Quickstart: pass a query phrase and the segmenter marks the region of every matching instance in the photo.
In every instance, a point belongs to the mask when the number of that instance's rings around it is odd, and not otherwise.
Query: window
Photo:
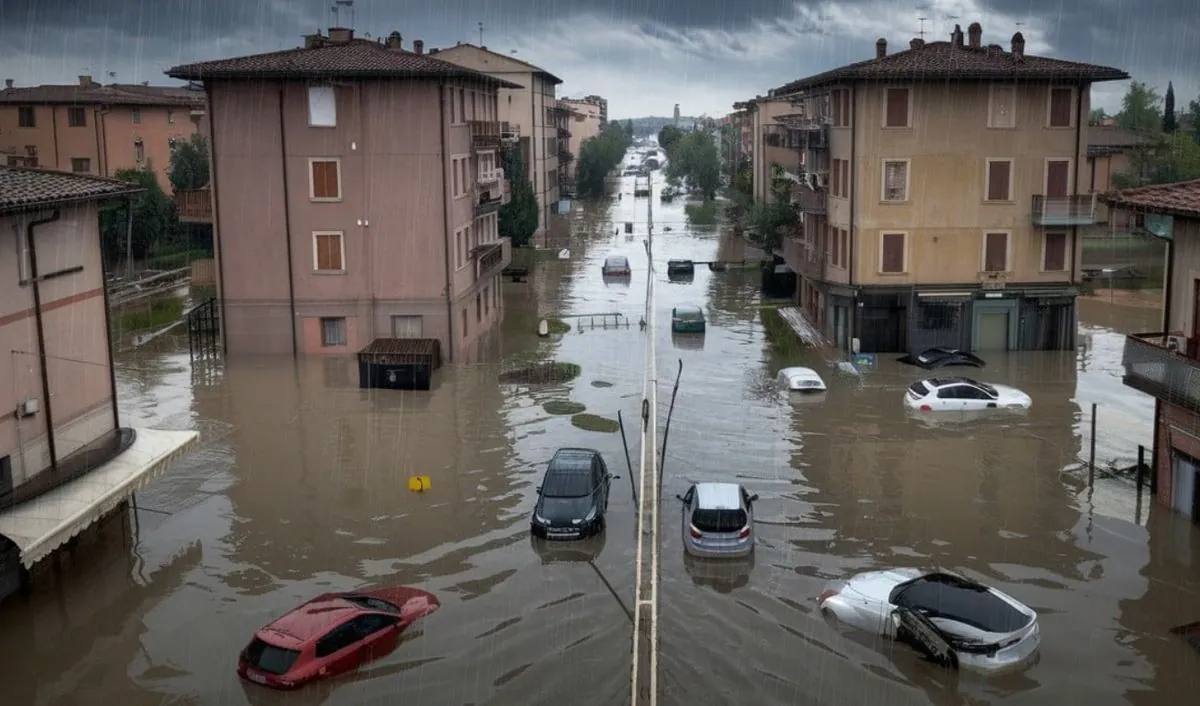
[[[347,345],[347,320],[343,317],[324,317],[320,319],[322,342],[322,347],[330,347],[343,346]]]
[[[906,272],[906,233],[882,233],[881,238],[881,251],[880,272],[886,274],[900,274]]]
[[[345,272],[344,251],[344,240],[342,232],[323,232],[319,231],[313,233],[314,263],[314,271],[323,272]]]
[[[336,116],[336,104],[334,88],[330,86],[308,86],[308,121],[310,127],[336,127],[337,123]]]
[[[1012,168],[1012,161],[1001,159],[987,159],[986,164],[986,188],[985,201],[1007,202],[1012,200],[1011,192]]]
[[[988,128],[1014,128],[1016,123],[1015,117],[1016,95],[1016,90],[1015,86],[991,85],[990,92],[988,123]]]
[[[271,645],[255,637],[244,654],[249,665],[256,670],[276,675],[286,674],[294,664],[300,655],[299,651],[287,649]]]
[[[134,107],[131,111],[132,124],[136,125],[140,125],[142,122],[142,117],[140,108]]]
[[[352,620],[334,628],[318,641],[315,648],[315,657],[327,657],[353,645],[360,639]]]
[[[904,202],[909,200],[909,160],[884,160],[883,168],[882,200],[886,202]]]
[[[490,295],[491,293],[490,287],[485,287],[483,294],[483,298],[484,312],[485,315],[490,315],[492,298]]]
[[[989,232],[984,234],[983,263],[983,272],[1003,272],[1008,270],[1008,255],[1009,233],[1005,232]]]
[[[342,197],[340,181],[340,161],[336,159],[329,159],[318,158],[309,160],[310,168],[310,201],[340,201]]]
[[[1061,272],[1066,270],[1067,252],[1067,234],[1063,232],[1046,232],[1043,237],[1042,269],[1046,272]]]
[[[945,303],[926,304],[922,303],[920,307],[920,328],[927,330],[950,330],[956,327],[959,310],[959,306]]]
[[[1053,128],[1068,128],[1073,126],[1073,119],[1072,100],[1074,96],[1074,89],[1068,87],[1064,88],[1052,87],[1049,92],[1048,105],[1048,117],[1047,126]]]
[[[887,88],[885,92],[885,113],[884,128],[910,128],[911,109],[910,90],[906,88]]]
[[[456,104],[454,98],[455,96],[453,88],[448,88],[447,91],[449,107],[449,119],[451,126],[457,123]]]
[[[482,299],[481,294],[477,292],[475,302],[476,318],[477,322],[482,322]]]
[[[461,314],[460,318],[461,322],[461,335],[463,339],[467,338],[468,334],[468,321],[467,310],[465,307],[461,309]]]
[[[847,89],[836,89],[830,93],[830,100],[831,118],[830,123],[832,127],[849,127],[851,123],[850,106],[850,91]]]
[[[22,106],[18,108],[18,125],[22,128],[36,128],[36,115],[34,106]]]
[[[494,309],[499,309],[499,279],[498,277],[493,281],[495,282],[492,291],[493,300],[492,305]]]
[[[88,158],[71,158],[72,171],[76,173],[91,173],[90,159]]]
[[[843,268],[847,268],[849,263],[848,255],[849,256],[849,229],[841,229],[840,234],[842,258],[841,265]]]
[[[76,107],[70,107],[68,110],[68,127],[86,127],[87,123],[86,118],[86,113],[84,108]]]
[[[134,152],[135,162],[140,165],[145,161],[145,150],[143,141],[139,139],[134,141]]]
[[[452,187],[452,195],[456,198],[462,195],[463,190],[460,172],[460,158],[452,158],[452,176],[453,180]]]
[[[468,159],[464,157],[459,162],[460,180],[461,178],[462,189],[461,196],[468,196],[471,190],[470,183],[468,180]]]
[[[466,119],[465,98],[465,93],[463,89],[458,89],[458,116],[460,123],[465,123]]]
[[[455,231],[454,235],[455,239],[455,261],[456,269],[460,269],[463,267],[465,260],[465,248],[464,235],[463,231],[460,229]]]
[[[175,124],[175,113],[173,108],[168,107],[166,110],[167,120],[168,124]]]

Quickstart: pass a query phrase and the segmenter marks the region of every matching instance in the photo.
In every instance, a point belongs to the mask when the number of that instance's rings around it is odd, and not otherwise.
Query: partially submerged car
[[[759,496],[750,494],[740,485],[735,483],[704,482],[693,484],[685,494],[677,497],[683,504],[681,512],[683,544],[688,555],[706,558],[733,558],[744,557],[753,551],[755,542],[753,528],[753,503]]]
[[[687,305],[673,308],[671,329],[673,333],[704,333],[706,329],[706,322],[704,312],[699,306]]]
[[[825,392],[827,388],[824,382],[815,370],[805,367],[787,367],[780,370],[777,376],[777,381],[781,388],[789,392],[804,393],[816,393]]]
[[[551,540],[573,540],[598,534],[605,528],[605,514],[612,480],[618,477],[610,473],[599,451],[583,448],[560,448],[549,462],[541,485],[537,488],[538,498],[531,519],[531,532],[533,536]]]
[[[680,259],[673,259],[668,261],[667,266],[668,279],[677,279],[693,277],[695,269],[693,260]]]
[[[606,258],[602,266],[602,276],[610,278],[623,277],[627,277],[631,276],[631,269],[629,261],[627,257],[622,255],[611,255]]]
[[[957,349],[945,347],[934,347],[917,354],[909,354],[897,359],[899,362],[931,370],[951,366],[985,367],[985,361],[979,357],[969,352]]]
[[[844,625],[908,643],[934,661],[953,668],[962,667],[985,671],[1002,671],[1025,665],[1033,658],[1040,644],[1040,629],[1035,611],[1002,592],[969,579],[942,571],[926,572],[911,567],[861,573],[848,579],[829,582],[818,598],[818,606],[823,617],[834,626]]]
[[[945,377],[920,380],[910,385],[904,396],[905,406],[911,410],[925,412],[964,411],[982,411],[992,409],[1028,409],[1033,401],[1027,394],[1014,387],[1004,385],[983,383],[964,377]]]
[[[322,594],[275,620],[258,631],[238,659],[237,674],[244,680],[274,689],[291,690],[317,680],[329,678],[355,670],[362,664],[386,655],[396,648],[399,635],[413,622],[436,611],[441,603],[430,592],[408,587],[384,587],[370,590]]]

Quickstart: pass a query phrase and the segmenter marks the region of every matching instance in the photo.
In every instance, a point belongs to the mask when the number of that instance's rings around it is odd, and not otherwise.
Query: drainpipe
[[[1166,263],[1162,331],[1166,334],[1171,333],[1171,327],[1173,288],[1175,264],[1174,241],[1169,239],[1166,244]],[[1154,440],[1151,453],[1151,494],[1157,494],[1157,482],[1160,454],[1165,453],[1170,454],[1170,447],[1160,450],[1159,436],[1160,425],[1164,424],[1163,411],[1164,402],[1160,399],[1155,400],[1154,428]]]
[[[286,84],[281,82],[278,91],[278,112],[280,135],[281,159],[281,171],[283,195],[285,238],[288,280],[289,308],[293,358],[298,358],[298,353],[294,277],[294,269],[290,220],[290,204],[287,165],[286,128],[284,110],[284,104]]]
[[[64,169],[60,163],[59,148],[57,125],[57,105],[51,105],[52,132],[53,144],[53,163],[55,169]]]
[[[93,109],[93,123],[96,141],[97,159],[97,173],[101,176],[107,176],[106,171],[106,161],[102,146],[100,118],[100,108],[98,107]]]
[[[860,326],[859,303],[858,290],[855,286],[855,269],[857,247],[856,216],[857,170],[856,155],[857,129],[856,92],[857,84],[852,84],[850,88],[851,95],[850,108],[851,135],[850,156],[851,171],[850,186],[848,197],[849,201],[850,222],[849,226],[847,271],[849,287],[855,292],[852,304],[852,310],[846,321],[850,328],[850,339],[855,338]]]
[[[225,290],[224,281],[224,273],[221,242],[221,231],[218,221],[218,197],[216,185],[217,181],[217,152],[215,142],[215,130],[213,118],[214,93],[211,86],[206,86],[206,106],[208,129],[209,163],[210,173],[208,184],[208,188],[211,205],[212,221],[212,228],[217,269],[217,278],[220,334],[222,353],[227,352],[226,322],[226,315],[224,295]]]
[[[361,192],[360,204],[362,225],[359,226],[360,239],[363,244],[364,263],[367,268],[367,280],[370,293],[370,317],[368,329],[372,341],[376,338],[378,299],[374,279],[375,269],[373,255],[373,242],[370,236],[369,226],[370,204],[370,190],[363,188]],[[358,111],[358,142],[362,143],[365,137],[364,118],[365,111],[364,106],[363,86],[361,82],[355,82],[355,89]],[[366,159],[362,152],[363,146],[358,144],[356,152],[359,158],[363,185],[370,183]]]
[[[105,329],[106,348],[108,352],[108,362],[112,408],[114,428],[120,428],[120,419],[115,369],[112,357],[113,345],[112,347],[111,330],[108,320],[108,312],[111,311],[109,290],[107,286],[107,280],[108,271],[105,264],[104,256],[100,258],[101,266],[103,299],[105,308]]]
[[[30,272],[34,305],[35,322],[41,382],[51,469],[58,471],[58,458],[54,431],[51,396],[49,381],[45,334],[34,232],[37,227],[58,221],[62,213],[56,209],[50,217],[28,221],[26,228],[26,246],[29,252]]]
[[[454,317],[452,293],[452,274],[450,254],[451,244],[449,238],[451,234],[451,200],[447,191],[452,180],[449,165],[449,151],[448,126],[445,113],[445,105],[448,95],[450,100],[455,99],[452,90],[447,82],[443,81],[439,85],[440,98],[439,109],[441,148],[440,152],[443,176],[442,195],[444,204],[443,213],[443,223],[444,265],[446,277],[446,302],[448,318],[448,357],[450,361],[455,362],[454,348],[455,344]]]
[[[1088,84],[1081,83],[1077,88],[1075,157],[1073,161],[1075,165],[1074,176],[1073,195],[1078,195],[1079,191],[1078,187],[1080,178],[1078,165],[1080,153],[1084,150],[1084,127],[1086,118],[1082,112],[1083,106],[1083,93]],[[1078,275],[1077,263],[1079,259],[1078,245],[1079,241],[1079,225],[1073,225],[1071,240],[1071,286],[1075,285]],[[1075,348],[1076,330],[1072,329],[1068,333],[1071,344],[1070,348]],[[1077,301],[1072,304],[1072,321],[1077,321]]]

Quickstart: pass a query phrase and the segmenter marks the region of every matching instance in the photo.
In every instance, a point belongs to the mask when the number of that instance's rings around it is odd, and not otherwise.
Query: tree
[[[711,136],[701,131],[694,131],[685,135],[673,143],[671,148],[667,150],[669,160],[666,171],[669,179],[686,181],[692,188],[700,191],[706,201],[714,199],[721,182],[720,173],[721,162],[717,147]]]
[[[615,122],[607,125],[598,136],[586,139],[582,144],[577,159],[576,185],[581,198],[597,198],[605,195],[606,178],[621,162],[631,143],[625,127]]]
[[[1175,133],[1177,129],[1177,125],[1175,111],[1175,97],[1173,89],[1173,84],[1169,81],[1164,101],[1164,112],[1162,126],[1163,132],[1169,134]]]
[[[799,212],[796,206],[791,203],[791,182],[780,174],[772,178],[771,195],[766,202],[753,205],[750,209],[747,218],[752,231],[752,238],[760,247],[768,252],[774,251],[780,247],[784,232],[796,226],[799,221]]]
[[[684,136],[683,130],[674,125],[666,125],[658,132],[658,144],[664,151],[668,151],[672,145]]]
[[[1191,134],[1177,132],[1171,135],[1161,134],[1156,138],[1148,141],[1130,153],[1130,167],[1128,171],[1113,175],[1113,187],[1118,188],[1128,188],[1146,185],[1169,183],[1200,178],[1200,145]]]
[[[133,215],[132,234],[128,232],[129,209],[127,204],[112,204],[101,210],[101,242],[102,252],[107,262],[114,263],[123,258],[144,259],[155,245],[168,242],[179,234],[179,222],[176,215],[174,202],[162,189],[153,170],[147,169],[124,169],[116,171],[115,178],[134,184],[143,189],[142,193],[132,197]]]
[[[207,140],[201,133],[194,133],[188,140],[177,145],[172,152],[169,164],[169,179],[174,191],[198,189],[207,186],[210,180],[209,171],[209,153]]]
[[[539,210],[535,192],[528,179],[522,153],[518,146],[512,146],[505,149],[502,155],[505,176],[509,179],[511,192],[510,201],[499,209],[497,226],[500,237],[509,237],[513,245],[519,247],[527,245],[538,228]]]
[[[632,141],[634,134],[634,127],[632,119],[627,119],[624,124],[624,130],[627,138]]]
[[[1089,115],[1088,124],[1091,126],[1096,126],[1101,124],[1102,122],[1110,117],[1103,108],[1095,108],[1090,111]]]
[[[1118,126],[1126,130],[1139,133],[1157,133],[1161,128],[1163,121],[1163,116],[1159,107],[1160,97],[1155,89],[1142,82],[1134,81],[1130,86],[1122,102],[1122,110],[1117,114],[1116,119]]]

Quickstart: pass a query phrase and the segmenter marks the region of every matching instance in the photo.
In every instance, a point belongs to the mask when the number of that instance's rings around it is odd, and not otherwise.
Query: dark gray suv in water
[[[541,484],[537,490],[539,496],[531,520],[531,531],[534,536],[552,540],[573,540],[603,532],[611,482],[618,477],[610,473],[600,453],[594,449],[564,448],[558,450],[550,461]]]

